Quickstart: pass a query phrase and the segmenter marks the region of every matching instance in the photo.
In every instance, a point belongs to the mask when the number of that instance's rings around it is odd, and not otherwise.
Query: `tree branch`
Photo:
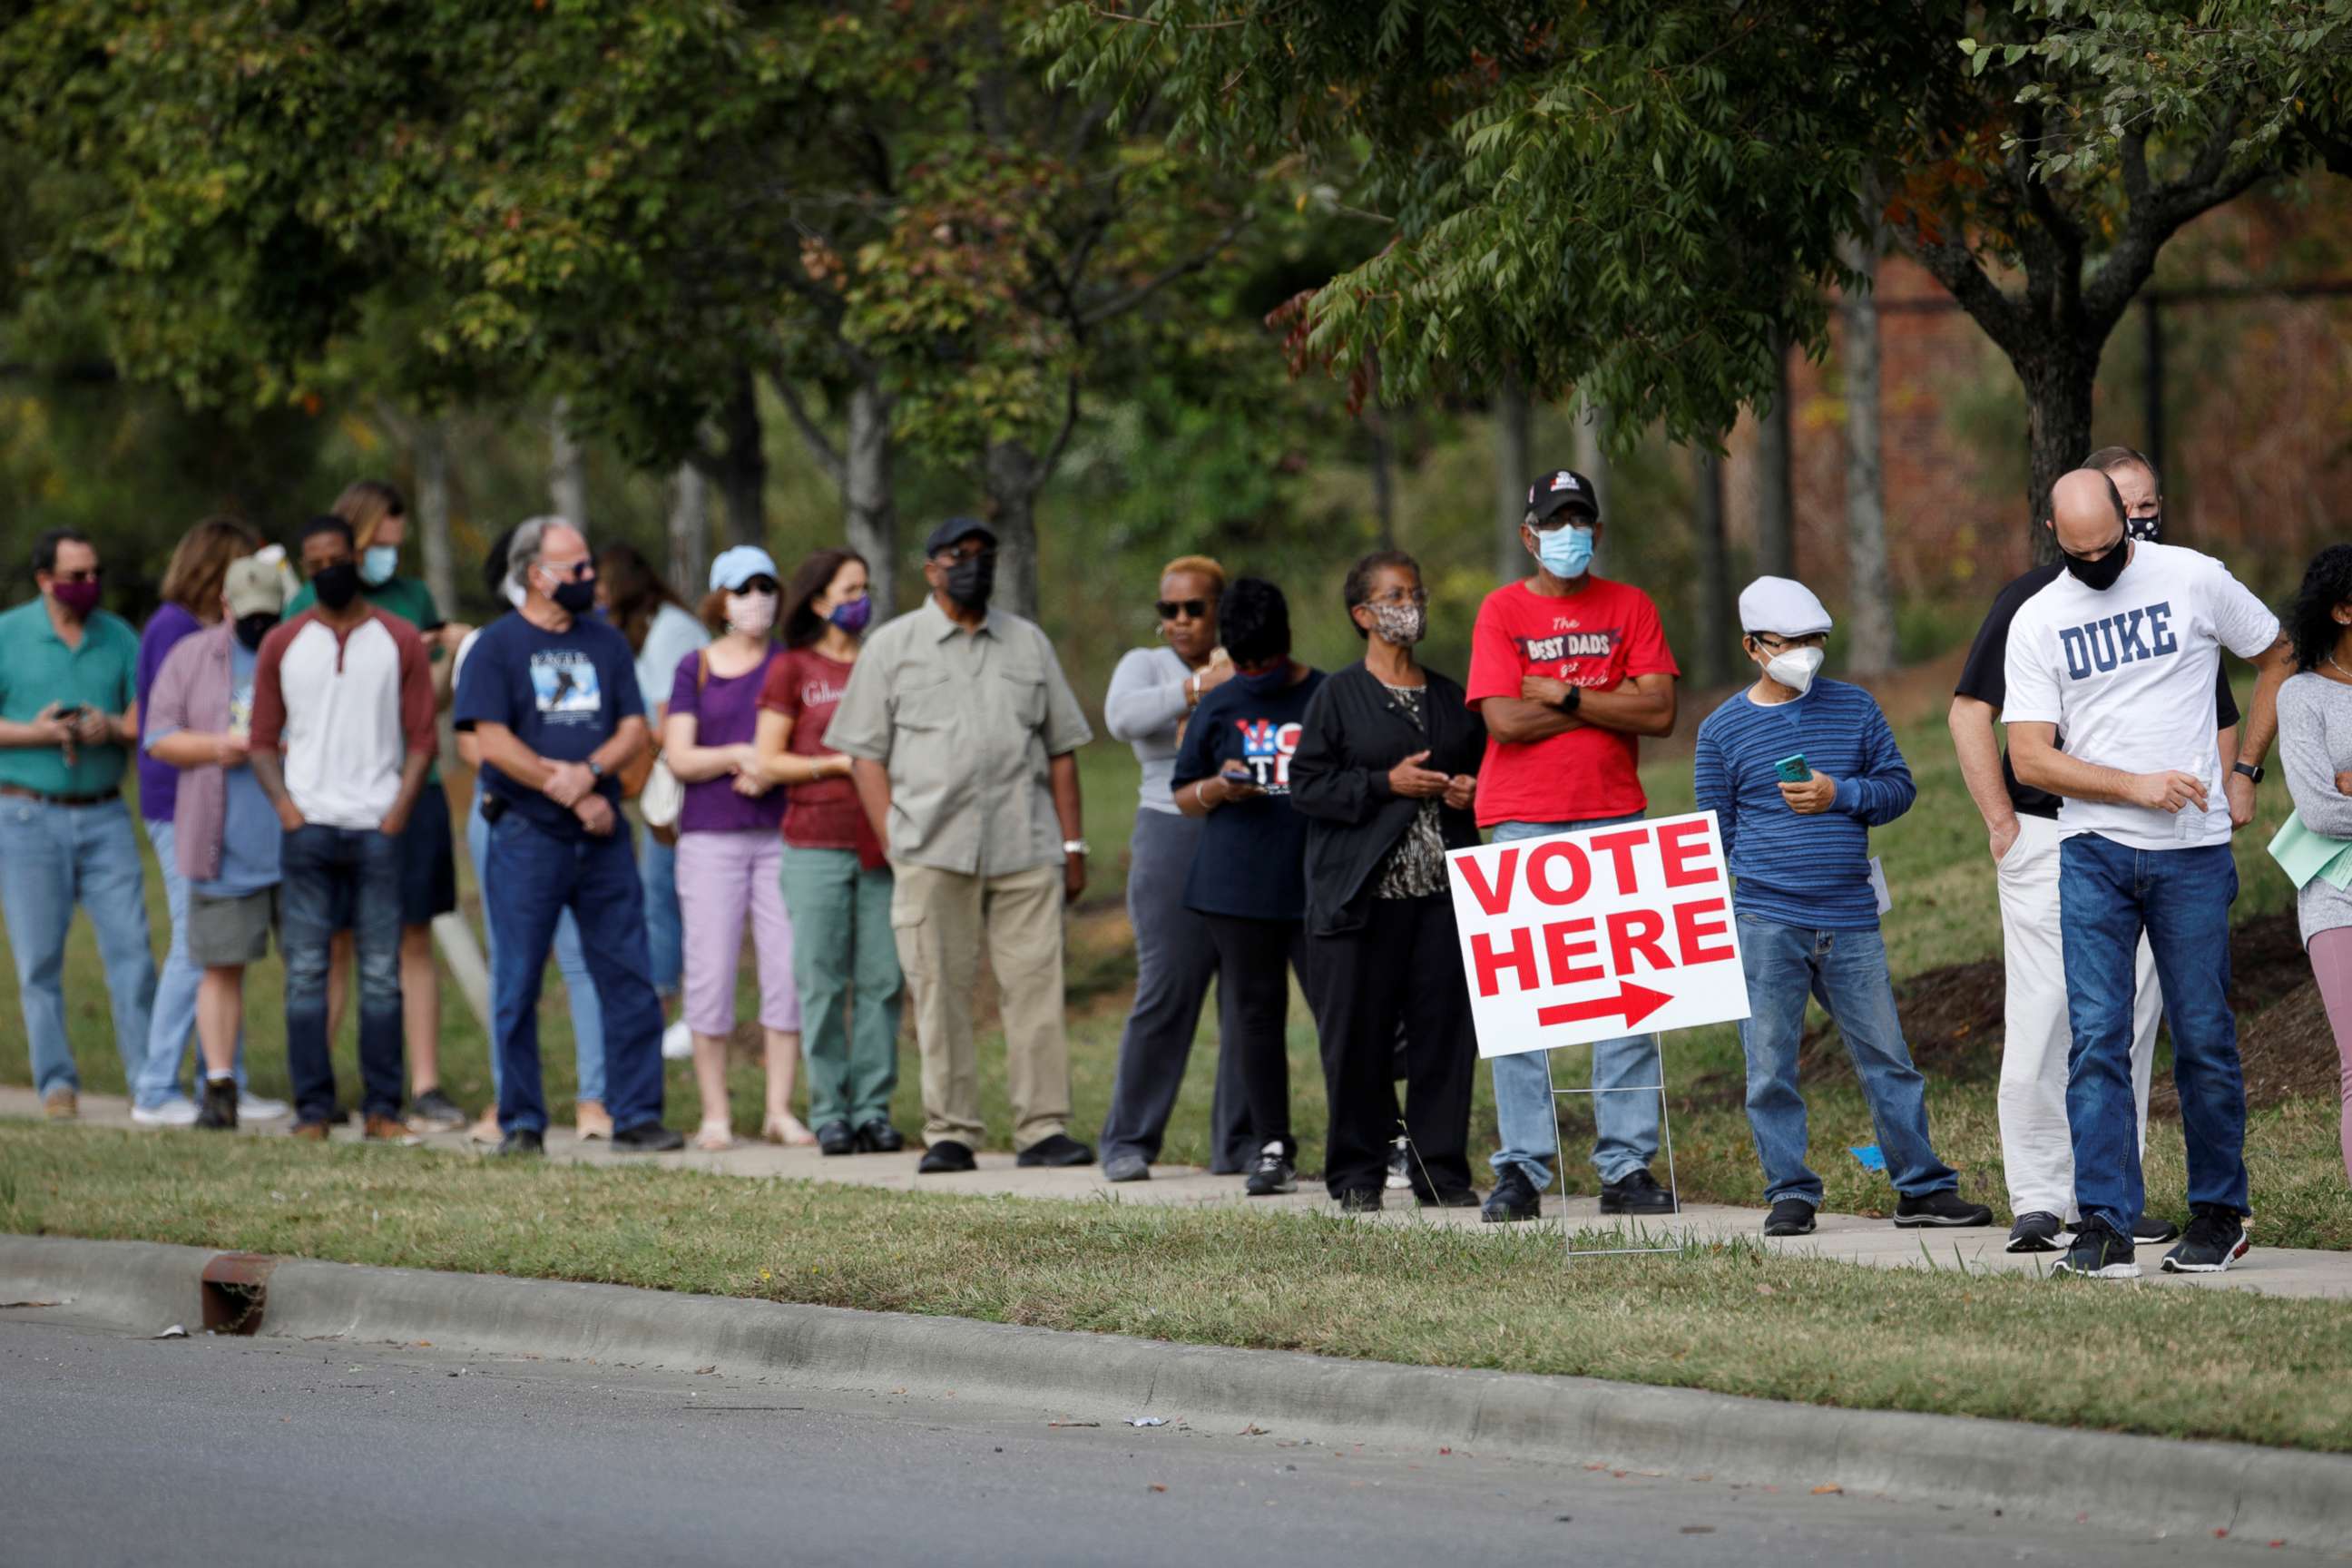
[[[1130,289],[1081,312],[1075,324],[1088,329],[1132,310],[1170,283],[1202,269],[1234,241],[1253,219],[1253,212],[1245,208],[1208,245]]]
[[[1042,490],[1058,467],[1072,437],[1080,415],[1080,379],[1075,372],[1066,377],[1066,400],[1065,415],[1060,426],[1034,470],[1036,489]]]
[[[793,379],[779,368],[772,378],[790,419],[829,480],[839,489],[845,491],[847,476],[845,457],[813,417]]]
[[[1956,240],[1926,240],[1914,226],[1906,225],[1896,227],[1896,241],[1947,289],[1977,324],[2015,363],[2028,350],[2029,314],[2021,301],[1995,285],[1966,245]]]

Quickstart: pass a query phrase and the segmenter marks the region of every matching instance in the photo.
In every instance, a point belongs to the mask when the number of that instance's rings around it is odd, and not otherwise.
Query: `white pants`
[[[1999,1091],[1999,1112],[2009,1198],[2013,1214],[2049,1213],[2071,1226],[2079,1218],[2074,1204],[2074,1167],[2066,1101],[2071,1039],[2059,908],[2059,826],[2053,819],[2020,815],[2020,835],[1997,867],[2007,980],[2006,1034]],[[2145,1152],[2150,1073],[2163,1005],[2151,949],[2144,933],[2137,955],[2135,1025],[2132,1063],[2140,1149]]]

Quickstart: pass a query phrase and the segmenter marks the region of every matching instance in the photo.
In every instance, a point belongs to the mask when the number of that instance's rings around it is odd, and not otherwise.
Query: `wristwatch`
[[[1564,714],[1574,715],[1580,706],[1581,688],[1571,684],[1568,689],[1567,695],[1552,706]]]
[[[1073,855],[1085,857],[1090,854],[1090,847],[1083,838],[1064,840],[1062,849],[1066,856]]]
[[[2251,764],[2240,760],[2233,764],[2233,772],[2247,778],[2253,784],[2259,785],[2266,776],[2264,768],[2258,764]]]
[[[605,770],[602,764],[593,757],[586,761],[585,765],[591,773],[593,779],[600,781],[604,778]]]

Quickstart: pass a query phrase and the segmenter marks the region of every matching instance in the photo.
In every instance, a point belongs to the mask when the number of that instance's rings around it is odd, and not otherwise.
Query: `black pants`
[[[1303,923],[1202,914],[1217,952],[1221,1050],[1238,1063],[1248,1110],[1253,1153],[1270,1142],[1280,1141],[1286,1158],[1296,1159],[1297,1142],[1291,1130],[1286,1033],[1290,973],[1297,970],[1303,988],[1308,984]]]
[[[1398,1132],[1399,1112],[1392,1068],[1400,1022],[1406,1040],[1404,1129],[1412,1146],[1411,1173],[1414,1189],[1423,1196],[1471,1187],[1466,1144],[1476,1049],[1454,913],[1447,895],[1405,900],[1374,900],[1364,929],[1311,941],[1312,988],[1330,1111],[1325,1177],[1331,1194],[1381,1187],[1387,1174],[1387,1150]]]

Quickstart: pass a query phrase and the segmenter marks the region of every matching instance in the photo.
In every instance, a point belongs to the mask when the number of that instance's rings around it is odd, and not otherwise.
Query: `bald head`
[[[2076,557],[2096,556],[2124,538],[2126,510],[2116,484],[2105,472],[2081,468],[2060,477],[2052,490],[2052,522],[2061,551]]]

